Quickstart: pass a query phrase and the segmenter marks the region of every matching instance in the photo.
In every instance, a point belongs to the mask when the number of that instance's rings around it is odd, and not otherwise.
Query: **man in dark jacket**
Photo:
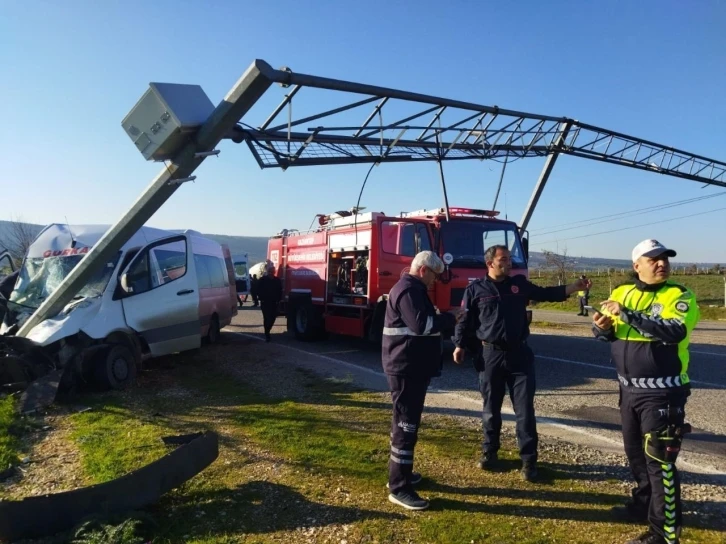
[[[263,316],[263,323],[266,342],[270,342],[271,338],[270,332],[275,322],[278,312],[278,305],[282,298],[282,284],[280,279],[275,276],[275,268],[273,263],[268,261],[266,272],[258,282],[257,293],[260,303]]]
[[[250,294],[252,298],[253,303],[253,307],[258,307],[258,303],[259,281],[256,274],[252,274],[250,281]]]
[[[421,480],[421,475],[413,472],[414,452],[427,389],[431,378],[440,374],[442,355],[441,331],[453,328],[456,321],[455,314],[438,314],[428,295],[428,290],[444,270],[444,264],[434,252],[425,251],[416,255],[412,262],[409,274],[405,274],[390,291],[386,309],[382,341],[382,362],[392,396],[393,411],[389,465],[389,501],[411,510],[424,510],[430,504],[418,495],[412,486]]]
[[[521,275],[510,277],[511,265],[510,251],[506,246],[496,245],[486,249],[485,260],[488,269],[487,276],[469,284],[464,293],[462,304],[467,316],[457,324],[453,340],[455,345],[454,359],[458,364],[464,361],[464,350],[469,344],[467,336],[473,332],[482,349],[475,360],[475,367],[479,374],[479,384],[483,402],[483,454],[478,466],[483,469],[495,468],[497,464],[502,421],[501,407],[507,388],[511,398],[516,418],[516,433],[522,461],[522,477],[529,482],[535,480],[538,474],[536,466],[538,440],[534,406],[535,384],[534,353],[527,344],[529,332],[526,309],[529,300],[542,301],[563,301],[575,291],[592,287],[590,281],[581,279],[567,286],[541,287],[533,284]]]

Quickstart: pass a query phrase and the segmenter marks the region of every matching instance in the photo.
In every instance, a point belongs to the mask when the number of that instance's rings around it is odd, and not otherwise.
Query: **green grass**
[[[74,537],[70,544],[144,544],[144,539],[139,535],[137,530],[141,524],[140,520],[128,519],[116,525],[91,522],[85,523],[74,532]]]
[[[82,455],[82,463],[88,483],[100,483],[114,479],[155,460],[164,455],[168,451],[159,438],[168,430],[154,421],[147,422],[136,414],[132,408],[119,403],[117,397],[109,395],[109,403],[90,398],[92,410],[70,416],[74,428],[72,436]]]
[[[726,308],[724,308],[724,276],[710,275],[689,275],[675,274],[671,276],[671,281],[684,285],[693,291],[701,311],[701,320],[709,320],[726,319]],[[617,274],[610,278],[606,275],[600,276],[587,275],[593,282],[593,286],[590,292],[590,303],[594,306],[609,297],[610,289],[628,281],[632,281],[628,275]],[[571,295],[566,302],[558,303],[532,303],[533,308],[561,310],[559,311],[577,312],[579,308],[579,301],[576,295]],[[532,271],[529,278],[538,285],[557,285],[556,279],[550,274],[542,273],[539,277],[536,271]],[[573,276],[572,281],[580,275]]]
[[[17,441],[14,435],[14,427],[17,423],[17,417],[14,408],[14,402],[13,397],[8,396],[6,397],[0,397],[0,473],[18,463]]]
[[[568,323],[562,323],[552,322],[544,320],[532,320],[531,327],[538,327],[558,329],[571,329],[572,325]]]
[[[158,525],[145,536],[157,543],[199,543],[346,542],[350,544],[457,543],[547,544],[568,542],[619,543],[641,531],[641,527],[614,523],[606,510],[626,499],[621,487],[603,475],[598,466],[577,466],[560,457],[543,453],[542,484],[523,483],[518,474],[519,463],[513,438],[505,434],[502,449],[503,469],[493,474],[474,469],[481,433],[445,415],[425,414],[415,464],[426,475],[420,492],[432,500],[429,511],[410,513],[387,502],[385,486],[390,422],[390,401],[386,395],[363,392],[265,358],[251,362],[242,350],[236,364],[257,371],[232,375],[195,356],[189,365],[176,365],[164,378],[192,392],[182,400],[160,396],[157,384],[143,384],[131,395],[102,395],[91,412],[73,415],[74,436],[83,454],[83,466],[89,481],[101,481],[140,466],[164,453],[154,446],[158,437],[171,431],[190,432],[210,427],[220,433],[220,458],[211,466],[148,510]],[[726,542],[716,519],[689,516],[682,542],[701,544]],[[264,395],[259,390],[260,378],[279,385],[279,389]]]

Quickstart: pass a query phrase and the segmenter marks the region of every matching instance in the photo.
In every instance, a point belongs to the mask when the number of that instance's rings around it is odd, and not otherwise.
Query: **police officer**
[[[479,374],[480,391],[483,398],[483,455],[477,466],[483,469],[491,469],[497,466],[501,426],[501,408],[506,389],[508,388],[516,416],[516,432],[522,463],[522,477],[530,482],[537,478],[537,446],[538,440],[534,407],[535,383],[534,354],[526,342],[530,332],[525,309],[529,300],[544,301],[563,301],[577,290],[591,287],[589,281],[580,279],[570,285],[544,288],[534,285],[521,275],[510,277],[511,255],[507,246],[495,245],[486,250],[484,259],[489,270],[484,278],[470,283],[464,293],[462,304],[467,316],[457,324],[453,340],[455,345],[454,362],[462,364],[471,331],[481,344],[481,349],[475,358],[475,367]]]
[[[429,506],[429,502],[421,498],[412,487],[421,480],[421,474],[413,472],[414,452],[427,388],[431,378],[440,374],[442,358],[442,342],[441,331],[454,328],[456,320],[454,313],[437,314],[428,294],[428,290],[444,269],[444,264],[434,252],[424,251],[415,255],[410,268],[410,273],[403,276],[390,291],[386,307],[382,340],[382,363],[391,393],[393,409],[389,466],[389,501],[410,510],[423,510]]]
[[[580,310],[577,316],[589,316],[588,311],[586,307],[588,305],[589,295],[589,288],[581,289],[577,294],[579,300]],[[587,276],[583,275],[579,278],[587,281]]]
[[[628,544],[674,544],[678,542],[681,528],[680,478],[675,463],[683,436],[691,427],[684,423],[686,400],[690,393],[688,372],[690,335],[700,316],[694,294],[685,287],[669,281],[670,271],[669,258],[677,254],[655,240],[644,240],[632,250],[633,267],[637,276],[634,282],[618,286],[602,305],[602,312],[595,312],[593,330],[597,338],[611,342],[611,351],[620,384],[620,406],[624,447],[636,485],[632,492],[632,499],[613,511],[632,520],[649,521],[649,530]]]
[[[266,342],[270,342],[271,338],[270,332],[275,323],[278,312],[278,307],[282,297],[282,284],[280,279],[275,276],[275,267],[273,263],[268,260],[265,274],[259,279],[257,287],[257,295],[259,299],[263,317],[263,324]]]

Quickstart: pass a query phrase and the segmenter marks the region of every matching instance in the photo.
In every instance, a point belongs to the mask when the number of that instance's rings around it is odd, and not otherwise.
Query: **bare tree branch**
[[[7,250],[16,263],[20,263],[26,254],[29,247],[32,243],[37,235],[37,227],[28,223],[22,222],[21,217],[8,222],[7,228],[0,232],[0,248]]]
[[[562,254],[555,253],[547,250],[543,251],[546,267],[554,271],[558,281],[558,285],[563,285],[567,284],[567,278],[574,270],[574,259],[567,257],[567,249],[565,249]]]

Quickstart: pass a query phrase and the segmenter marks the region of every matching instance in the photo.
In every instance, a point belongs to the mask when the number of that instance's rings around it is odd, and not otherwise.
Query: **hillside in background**
[[[266,256],[268,237],[259,237],[237,236],[210,234],[203,235],[222,244],[226,244],[234,255],[247,252],[249,261],[253,264],[264,260]],[[607,259],[603,258],[570,256],[573,262],[574,268],[578,270],[591,270],[613,268],[630,268],[631,264],[629,260]],[[530,255],[530,268],[545,268],[544,254],[533,251]],[[9,221],[0,220],[0,241],[6,236],[10,225]],[[677,262],[673,264],[678,267],[688,266],[695,264],[700,267],[711,267],[715,263],[691,263]],[[40,225],[30,225],[37,233],[44,227]]]

